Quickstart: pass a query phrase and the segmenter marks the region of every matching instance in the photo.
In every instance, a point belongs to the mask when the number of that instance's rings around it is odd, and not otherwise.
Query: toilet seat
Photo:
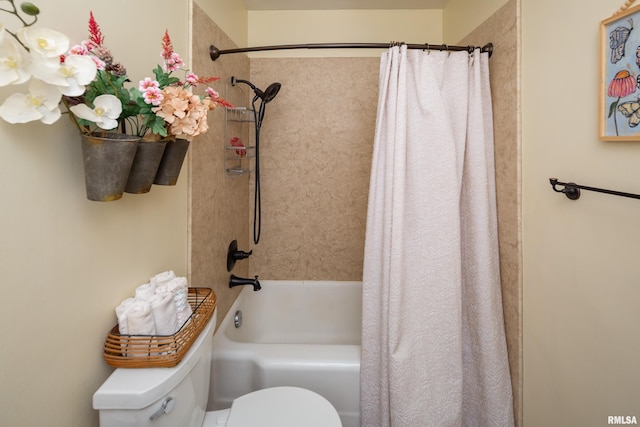
[[[216,411],[207,413],[203,426],[208,427],[263,427],[267,426],[288,427],[342,427],[338,413],[328,400],[316,393],[306,389],[295,387],[272,387],[247,394],[234,400],[228,414],[226,424],[221,424],[226,411]]]

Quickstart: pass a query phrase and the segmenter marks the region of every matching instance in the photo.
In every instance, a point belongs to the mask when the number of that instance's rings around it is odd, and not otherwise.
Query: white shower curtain
[[[493,147],[492,113],[487,53],[448,52],[411,50],[396,46],[383,54],[381,62],[379,99],[370,185],[363,279],[363,313],[361,383],[362,427],[491,426],[513,426],[513,404],[504,328],[499,273]]]

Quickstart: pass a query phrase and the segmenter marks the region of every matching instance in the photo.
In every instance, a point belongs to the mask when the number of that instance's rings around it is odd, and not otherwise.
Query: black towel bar
[[[619,196],[631,198],[640,199],[640,195],[638,194],[629,193],[597,188],[580,185],[572,182],[564,183],[566,182],[561,182],[556,178],[550,178],[549,180],[553,190],[557,192],[564,193],[568,198],[572,200],[576,200],[580,198],[580,189],[585,190],[599,192]],[[562,189],[557,189],[556,185],[564,186]]]

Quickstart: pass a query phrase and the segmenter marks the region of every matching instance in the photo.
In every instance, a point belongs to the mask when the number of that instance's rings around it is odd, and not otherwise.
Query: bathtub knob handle
[[[237,260],[245,259],[252,255],[252,249],[248,252],[238,250],[237,241],[233,240],[230,244],[228,249],[227,256],[227,271],[231,271],[234,267]]]

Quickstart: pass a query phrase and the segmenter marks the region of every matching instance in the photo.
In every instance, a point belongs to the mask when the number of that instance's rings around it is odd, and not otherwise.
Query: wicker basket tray
[[[114,326],[107,335],[104,347],[104,359],[110,365],[115,367],[132,368],[173,367],[179,363],[207,323],[212,315],[216,306],[216,295],[210,288],[188,288],[188,300],[192,308],[193,313],[190,317],[175,334],[164,336],[143,336],[123,335],[119,333],[118,325]]]

